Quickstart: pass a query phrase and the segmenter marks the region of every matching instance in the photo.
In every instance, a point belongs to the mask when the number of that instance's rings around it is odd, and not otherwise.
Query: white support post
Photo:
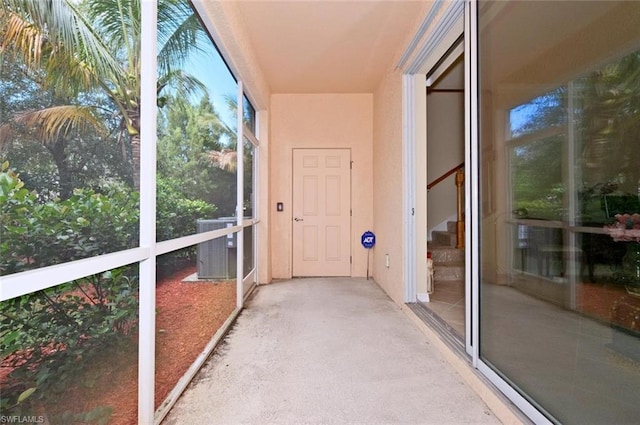
[[[242,81],[238,81],[237,102],[237,165],[236,169],[237,173],[237,204],[236,211],[237,225],[243,226],[244,213],[243,209],[244,199],[244,164],[243,145],[244,139],[243,135],[244,121],[243,117],[244,113],[243,90],[243,86]],[[236,274],[237,280],[237,307],[242,309],[244,297],[243,284],[244,245],[244,231],[242,226],[236,235],[237,270]]]
[[[140,262],[139,273],[139,341],[138,364],[138,424],[143,425],[154,424],[155,360],[156,254],[155,247],[156,227],[156,126],[157,104],[156,100],[157,62],[157,1],[141,1],[141,42],[146,47],[142,49],[141,66],[141,97],[140,184],[140,245],[150,249],[148,258]]]

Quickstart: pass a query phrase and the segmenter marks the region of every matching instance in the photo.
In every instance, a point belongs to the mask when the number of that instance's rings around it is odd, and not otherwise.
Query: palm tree
[[[140,175],[140,153],[141,17],[140,0],[86,0],[80,3],[74,0],[3,0],[0,4],[0,54],[9,53],[20,59],[30,73],[37,76],[43,88],[52,91],[55,97],[73,99],[81,93],[100,92],[110,100],[120,119],[120,129],[129,141],[133,185],[138,190]],[[168,87],[188,93],[205,89],[203,85],[180,69],[189,55],[201,45],[198,41],[207,36],[187,0],[161,0],[158,4],[158,62],[159,74],[157,82],[158,95]],[[43,143],[51,143],[69,132],[89,125],[103,131],[97,110],[90,105],[56,105],[56,109],[32,111],[16,117],[22,125],[35,125]],[[0,131],[0,142],[8,140],[8,131]]]

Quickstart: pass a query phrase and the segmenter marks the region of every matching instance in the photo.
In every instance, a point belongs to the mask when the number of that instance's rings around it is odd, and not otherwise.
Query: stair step
[[[449,246],[444,246],[431,243],[428,246],[428,251],[431,252],[432,257],[434,264],[447,263],[464,263],[465,259],[465,250]]]
[[[434,264],[434,279],[436,282],[441,281],[457,281],[461,280],[465,278],[465,268],[464,264],[457,263],[451,264]]]
[[[432,231],[432,239],[436,244],[446,246],[450,246],[455,247],[457,243],[457,238],[455,233],[453,233],[442,231]]]

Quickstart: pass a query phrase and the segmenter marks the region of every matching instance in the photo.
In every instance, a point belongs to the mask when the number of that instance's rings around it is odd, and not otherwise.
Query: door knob
[[[293,219],[297,222],[303,221],[303,219],[301,218],[297,218],[297,217]]]

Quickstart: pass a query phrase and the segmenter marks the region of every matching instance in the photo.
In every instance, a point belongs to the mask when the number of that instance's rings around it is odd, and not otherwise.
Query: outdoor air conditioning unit
[[[236,245],[235,234],[231,234],[198,244],[197,252],[197,274],[199,279],[226,279],[235,278],[236,274]],[[236,219],[232,217],[228,218],[197,220],[197,229],[198,233],[230,227],[236,225]]]

